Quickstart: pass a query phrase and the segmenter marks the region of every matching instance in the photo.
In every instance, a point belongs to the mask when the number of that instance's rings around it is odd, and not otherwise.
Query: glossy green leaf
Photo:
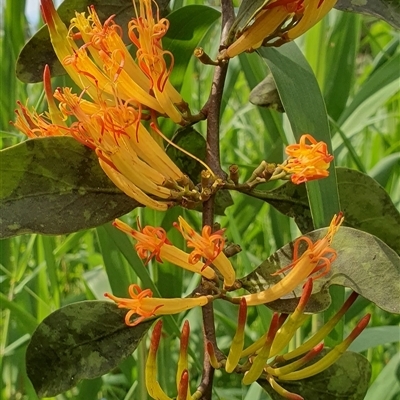
[[[115,368],[120,362],[134,351],[155,320],[146,321],[134,327],[128,327],[124,321],[126,310],[120,309],[113,303],[104,301],[85,301],[68,305],[54,312],[44,319],[33,334],[26,353],[26,366],[28,375],[34,386],[38,396],[43,397],[55,396],[75,386],[80,380],[97,378]]]
[[[54,52],[48,31],[47,26],[43,26],[27,43],[21,51],[17,60],[16,71],[17,77],[22,81],[28,83],[41,82],[43,79],[43,71],[46,64],[50,66],[52,76],[57,76],[65,74],[65,71]],[[112,15],[115,15],[114,21],[121,26],[124,32],[124,40],[127,44],[130,42],[126,35],[128,23],[134,15],[132,0],[64,0],[57,10],[63,22],[68,26],[72,18],[75,17],[75,11],[87,13],[88,6],[94,5],[95,9],[98,14],[101,21],[103,22]],[[165,13],[167,9],[169,0],[157,0],[161,13]]]
[[[382,240],[400,255],[400,214],[384,189],[371,177],[355,170],[339,167],[337,171],[340,200],[345,219],[345,225],[373,234]],[[293,217],[303,233],[308,232],[312,229],[312,223],[308,206],[306,191],[304,185],[295,185],[289,182],[266,194],[264,200],[286,215]]]
[[[363,400],[368,388],[371,372],[371,365],[365,357],[357,353],[346,351],[333,365],[320,373],[306,379],[295,381],[278,381],[280,385],[290,392],[295,393],[301,396],[305,399],[316,400]],[[274,391],[266,380],[260,378],[257,382],[266,390],[273,400],[283,400],[284,398]],[[326,349],[307,365],[311,365],[320,359],[328,352]]]
[[[377,18],[382,19],[387,22],[395,28],[400,29],[400,3],[395,0],[367,0],[363,1],[353,0],[338,0],[336,4],[335,3],[335,8],[342,11],[348,11],[373,16]]]
[[[28,140],[0,152],[0,168],[2,172],[2,185],[0,185],[0,204],[1,220],[0,237],[7,237],[27,233],[62,234],[101,225],[132,210],[139,205],[136,201],[125,195],[110,181],[101,168],[94,152],[70,137],[47,137]]]
[[[318,294],[311,298],[306,309],[311,312],[323,311],[329,303],[329,295],[326,289],[333,284],[350,288],[383,309],[389,312],[400,314],[400,305],[397,295],[388,296],[388,293],[400,294],[400,282],[398,278],[400,274],[400,257],[390,248],[377,237],[353,228],[341,227],[334,237],[331,247],[337,251],[337,258],[331,265],[330,272],[314,281],[313,294]],[[248,275],[240,280],[244,288],[252,293],[259,292],[275,284],[281,280],[282,276],[270,276],[276,271],[290,264],[293,258],[292,254],[294,242],[286,245],[273,254],[256,269]],[[292,312],[295,306],[294,297],[300,297],[302,290],[302,283],[293,293],[282,299],[266,304],[270,307],[281,312]],[[314,243],[325,235],[327,231],[325,227],[305,235]],[[300,246],[301,251],[305,251],[305,246]]]
[[[220,13],[216,9],[201,5],[190,5],[179,9],[167,16],[170,22],[170,26],[166,35],[163,39],[163,47],[172,53],[174,57],[174,66],[170,77],[170,81],[177,90],[180,91],[188,64],[193,57],[193,52],[211,25],[220,17]]]

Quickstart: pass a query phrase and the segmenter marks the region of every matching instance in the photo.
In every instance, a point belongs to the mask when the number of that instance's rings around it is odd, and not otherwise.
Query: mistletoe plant
[[[53,209],[37,213],[11,201],[13,194],[39,196],[29,184],[28,176],[15,187],[6,180],[8,192],[4,206],[3,237],[29,232],[59,234],[112,222],[108,229],[122,231],[121,243],[131,236],[138,258],[131,282],[123,282],[125,294],[106,291],[105,299],[71,303],[49,314],[32,333],[26,354],[26,371],[39,397],[55,396],[75,386],[83,379],[95,378],[112,371],[140,345],[148,349],[143,378],[148,394],[155,399],[211,399],[220,375],[239,375],[243,387],[256,383],[275,399],[305,399],[330,398],[363,399],[368,386],[370,368],[367,359],[346,350],[368,325],[371,315],[366,313],[345,336],[341,319],[360,295],[391,313],[399,313],[399,303],[373,287],[377,278],[386,291],[399,295],[398,236],[364,225],[339,189],[349,178],[350,186],[367,176],[345,169],[335,169],[327,116],[314,76],[293,41],[320,21],[333,7],[337,0],[278,0],[242,1],[235,17],[233,2],[222,0],[219,11],[205,6],[185,6],[168,16],[167,1],[135,0],[127,9],[106,15],[102,3],[76,10],[66,25],[50,0],[41,0],[41,10],[55,55],[35,63],[43,81],[48,110],[43,113],[19,102],[14,126],[31,139],[3,151],[4,159],[13,162],[30,156],[34,174],[42,177],[58,163],[66,162],[69,166],[61,172],[58,197],[52,199]],[[285,146],[286,158],[277,163],[262,159],[245,182],[239,166],[233,163],[226,172],[221,166],[220,141],[220,119],[224,89],[231,60],[245,52],[266,62],[272,75],[270,92],[263,83],[251,97],[270,96],[269,105],[287,114],[296,143]],[[240,278],[234,261],[240,246],[227,242],[230,232],[215,222],[215,216],[232,204],[231,191],[267,202],[295,220],[303,235],[280,249],[253,271]],[[191,60],[214,72],[211,88],[199,79],[202,90],[211,92],[206,103],[195,113],[179,92],[185,76],[173,73]],[[160,296],[145,266],[161,263],[193,275],[194,287],[176,297]],[[163,331],[164,324],[173,325],[173,335],[180,336],[180,354],[169,354],[177,363],[176,371],[167,371],[157,366],[157,354],[168,331]],[[228,352],[221,351],[215,306],[227,302],[237,315]],[[176,216],[170,226],[151,226],[138,221],[115,219],[140,206]],[[190,346],[190,323],[185,321],[180,332],[173,316],[197,307],[202,309],[203,342],[197,340],[196,354]],[[247,335],[255,306],[265,306],[274,311],[262,336]],[[209,54],[197,46],[200,38],[215,21],[222,27],[218,54]],[[307,336],[299,337],[312,316],[325,311],[324,322]],[[70,86],[52,86],[51,77],[67,72],[74,84]],[[202,215],[202,230],[195,229],[183,209],[191,209]],[[381,204],[393,215],[399,228],[398,214],[385,193]],[[176,389],[170,394],[160,383],[173,373]],[[18,75],[26,76],[26,49],[21,52]],[[192,128],[203,120],[206,124],[206,140]],[[320,397],[316,381],[333,382]],[[85,206],[73,211],[66,206],[71,201],[85,202]],[[384,191],[369,178],[371,196]],[[202,365],[200,374],[193,370],[192,363]],[[351,383],[343,389],[345,376],[351,376]],[[359,206],[366,209],[368,199],[363,197]],[[346,301],[344,287],[352,291]],[[73,155],[64,161],[65,150]],[[47,181],[44,193],[53,184]],[[278,188],[275,181],[285,181]],[[181,127],[171,139],[177,125]]]

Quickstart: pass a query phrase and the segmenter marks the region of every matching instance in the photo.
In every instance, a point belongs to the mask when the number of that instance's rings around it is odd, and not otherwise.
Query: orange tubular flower
[[[298,184],[317,179],[323,178],[329,175],[328,169],[331,161],[333,160],[333,156],[329,154],[326,143],[322,142],[317,142],[309,133],[301,136],[299,144],[289,145],[285,150],[289,158],[283,165],[280,165],[281,168],[291,175],[291,179],[293,183]],[[305,143],[308,140],[310,144]]]
[[[241,352],[239,358],[249,359],[240,367],[246,370],[242,382],[247,385],[252,383],[260,378],[269,382],[272,388],[284,398],[296,400],[304,400],[298,394],[289,392],[277,383],[281,381],[291,381],[304,379],[315,375],[323,371],[336,362],[354,340],[366,327],[371,315],[366,315],[357,325],[347,338],[314,363],[310,365],[306,365],[318,355],[324,347],[321,341],[326,337],[357,298],[357,294],[352,294],[338,312],[313,336],[304,343],[294,350],[286,354],[279,354],[288,344],[308,316],[303,314],[312,292],[312,281],[310,277],[304,287],[302,295],[294,312],[290,315],[274,313],[268,331],[253,344]],[[298,358],[292,362],[286,362],[294,358]]]
[[[239,302],[242,297],[246,299],[247,305],[257,305],[267,303],[275,300],[289,293],[302,284],[307,277],[317,272],[323,270],[318,275],[313,277],[314,281],[329,272],[331,263],[336,259],[337,255],[336,251],[330,246],[334,236],[338,230],[344,219],[341,212],[333,217],[327,233],[323,238],[318,240],[314,244],[308,237],[302,236],[295,241],[293,252],[293,261],[287,266],[274,274],[280,274],[290,269],[291,271],[276,284],[266,290],[237,298],[235,299]],[[301,242],[305,242],[308,247],[299,257],[299,246]]]
[[[154,326],[152,334],[150,343],[150,347],[145,369],[145,376],[146,388],[150,396],[155,399],[162,400],[173,400],[165,394],[157,380],[157,366],[156,357],[161,337],[162,329],[162,321],[160,320]]]
[[[225,241],[223,236],[224,230],[220,230],[211,234],[211,226],[203,226],[202,235],[197,234],[192,227],[181,217],[179,217],[179,224],[175,224],[176,227],[187,241],[187,247],[194,248],[189,258],[189,262],[194,264],[198,262],[202,257],[206,259],[205,267],[212,264],[217,268],[224,278],[224,284],[227,288],[233,286],[236,278],[235,272],[231,263],[223,252]]]
[[[322,19],[334,6],[337,0],[271,0],[262,8],[258,12],[253,20],[243,30],[236,33],[237,39],[225,50],[221,52],[219,59],[231,58],[245,51],[250,51],[258,48],[262,45],[267,46],[279,46],[300,36]]]
[[[204,264],[199,261],[195,263],[190,263],[188,260],[189,256],[187,253],[172,245],[167,238],[165,230],[160,227],[158,228],[147,226],[142,229],[139,224],[139,231],[132,228],[118,219],[112,224],[132,237],[137,241],[135,248],[140,258],[146,260],[146,265],[154,256],[157,261],[161,263],[165,260],[192,272],[198,273],[210,280],[216,280],[216,273],[209,267],[204,268]]]
[[[162,71],[162,62],[151,61],[148,66],[149,56],[143,55],[144,48],[152,49],[162,58],[161,38],[167,29],[165,21],[156,22],[151,13],[151,0],[140,0],[140,15],[135,21],[143,25],[143,29],[139,29],[135,37],[143,48],[138,50],[139,66],[133,59],[122,40],[122,28],[114,23],[112,15],[102,24],[94,8],[90,6],[88,18],[84,13],[76,13],[69,29],[64,25],[54,7],[52,0],[41,0],[41,8],[44,19],[48,26],[51,40],[56,54],[70,76],[83,91],[80,95],[74,94],[70,88],[58,88],[52,96],[49,67],[45,67],[44,80],[45,91],[50,112],[40,116],[20,104],[15,126],[30,137],[61,135],[69,135],[95,151],[103,170],[119,189],[142,204],[156,210],[164,211],[175,204],[190,200],[195,203],[202,201],[201,194],[194,185],[180,170],[169,157],[162,146],[162,134],[153,120],[151,127],[154,132],[150,133],[141,122],[142,117],[154,117],[158,114],[171,114],[173,121],[185,123],[177,109],[171,102],[179,97],[178,104],[183,101],[169,83],[167,73]],[[149,74],[149,70],[160,74],[159,80]],[[65,122],[70,117],[74,122],[68,127]],[[80,47],[74,42],[79,39],[85,43]],[[57,108],[55,99],[60,102]]]
[[[152,398],[159,400],[173,400],[167,396],[157,381],[157,363],[156,357],[161,337],[162,329],[162,321],[160,320],[155,325],[152,333],[148,358],[146,364],[145,373],[146,387],[149,394]],[[189,385],[189,375],[187,367],[182,369],[182,356],[185,360],[183,364],[187,365],[187,353],[189,334],[190,331],[188,321],[185,321],[181,336],[181,344],[180,359],[177,374],[177,379],[176,379],[178,395],[176,400],[187,400],[192,398]]]
[[[126,308],[130,309],[125,318],[126,325],[131,326],[135,326],[147,318],[154,316],[175,314],[199,306],[203,306],[209,302],[209,298],[206,296],[202,296],[194,298],[152,298],[152,291],[149,289],[142,290],[136,283],[129,286],[129,292],[131,299],[121,298],[115,296],[109,293],[105,293],[105,296],[117,303],[119,308]],[[131,317],[136,313],[140,317],[132,322]]]

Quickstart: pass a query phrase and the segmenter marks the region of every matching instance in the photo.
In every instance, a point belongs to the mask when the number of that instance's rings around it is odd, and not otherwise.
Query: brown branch
[[[222,178],[226,177],[225,172],[221,169],[219,139],[220,139],[220,112],[224,85],[228,67],[228,63],[215,67],[215,70],[210,95],[208,100],[201,112],[207,116],[207,145],[206,162],[215,174]],[[216,341],[213,304],[210,303],[202,308],[203,320],[204,347],[206,350],[206,344],[209,340],[213,345],[217,353],[218,351]],[[212,400],[212,388],[213,384],[214,370],[210,364],[208,354],[205,349],[204,356],[203,371],[201,383],[198,389],[202,394],[201,400]],[[222,23],[221,44],[225,41],[231,26],[235,18],[232,0],[221,0],[222,18]],[[210,199],[203,203],[203,225],[213,226],[214,216],[214,195]],[[207,287],[206,283],[203,279],[202,285],[204,289]]]

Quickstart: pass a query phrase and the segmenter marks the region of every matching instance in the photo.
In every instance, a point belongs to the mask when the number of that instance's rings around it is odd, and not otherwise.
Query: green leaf
[[[349,11],[367,15],[370,15],[383,20],[387,22],[395,28],[400,29],[400,3],[396,0],[367,0],[363,1],[355,0],[338,0],[336,4],[335,3],[335,8],[342,11]]]
[[[374,400],[381,399],[396,400],[399,398],[400,390],[400,381],[399,377],[400,365],[400,353],[398,352],[382,370],[377,378],[373,383],[367,393],[365,400]]]
[[[134,351],[155,320],[146,321],[134,327],[128,327],[124,321],[126,310],[118,309],[116,305],[110,302],[102,301],[84,301],[66,306],[54,312],[44,319],[33,334],[26,353],[26,365],[29,378],[32,382],[39,397],[55,396],[75,386],[81,379],[91,379],[101,376],[114,368]]]
[[[398,278],[400,273],[400,257],[377,237],[355,229],[346,227],[341,227],[334,237],[331,246],[337,253],[337,258],[331,265],[330,272],[313,282],[313,296],[307,306],[307,312],[324,311],[324,307],[318,310],[318,306],[326,306],[326,300],[328,295],[327,288],[332,285],[338,285],[350,288],[388,312],[400,314],[400,304],[397,296],[400,292],[400,282]],[[273,254],[255,270],[240,280],[244,288],[252,293],[264,290],[282,280],[277,276],[271,276],[272,273],[292,263],[294,242],[286,245]],[[300,297],[303,289],[300,284],[292,294],[282,299],[267,304],[268,306],[281,312],[292,312],[295,306],[294,297]],[[323,228],[314,231],[306,235],[314,243],[326,235],[327,229]],[[305,250],[305,246],[300,246],[301,252]],[[289,303],[286,298],[293,300]],[[388,293],[394,294],[388,297]]]
[[[374,326],[372,327],[367,327],[354,341],[350,346],[349,350],[356,352],[362,352],[367,350],[381,345],[385,345],[391,343],[397,343],[400,338],[400,326]]]
[[[300,395],[305,399],[320,400],[363,400],[368,388],[371,372],[371,365],[365,357],[357,353],[346,351],[333,365],[320,373],[311,377],[302,380],[294,381],[279,381],[279,384],[287,390]],[[273,400],[283,400],[284,398],[274,391],[266,380],[260,378],[257,382],[266,390]],[[327,354],[328,350],[324,348],[324,351],[313,360],[309,365],[313,364]]]
[[[170,26],[166,35],[163,39],[163,47],[172,53],[174,57],[174,66],[170,77],[170,81],[175,88],[180,91],[188,64],[193,57],[193,52],[209,28],[220,16],[220,12],[213,8],[201,5],[192,5],[183,7],[167,16],[170,22]]]
[[[0,152],[0,168],[2,172],[2,183],[0,187],[0,212],[2,216],[1,220],[0,237],[8,237],[25,233],[60,234],[68,233],[101,225],[132,210],[140,204],[119,190],[104,173],[99,164],[94,152],[70,137],[48,137],[28,140]]]
[[[20,53],[16,65],[16,72],[18,79],[26,83],[42,82],[43,78],[43,71],[46,64],[50,66],[52,76],[64,75],[65,71],[53,50],[46,24],[29,40]],[[88,7],[94,5],[95,9],[98,14],[101,21],[103,22],[112,15],[115,15],[114,22],[122,27],[124,34],[124,39],[125,43],[131,43],[126,35],[128,23],[134,15],[134,10],[132,0],[65,0],[57,10],[63,22],[68,26],[71,19],[75,17],[75,11],[87,13]],[[169,0],[157,0],[161,13],[165,14],[168,6]]]
[[[400,255],[400,215],[386,191],[371,177],[358,171],[347,168],[338,167],[337,172],[340,201],[345,218],[345,225],[373,234],[383,241]],[[309,210],[306,191],[304,185],[295,185],[289,182],[267,193],[252,193],[254,197],[261,198],[286,215],[294,218],[301,231],[305,233],[312,230],[312,222]]]

